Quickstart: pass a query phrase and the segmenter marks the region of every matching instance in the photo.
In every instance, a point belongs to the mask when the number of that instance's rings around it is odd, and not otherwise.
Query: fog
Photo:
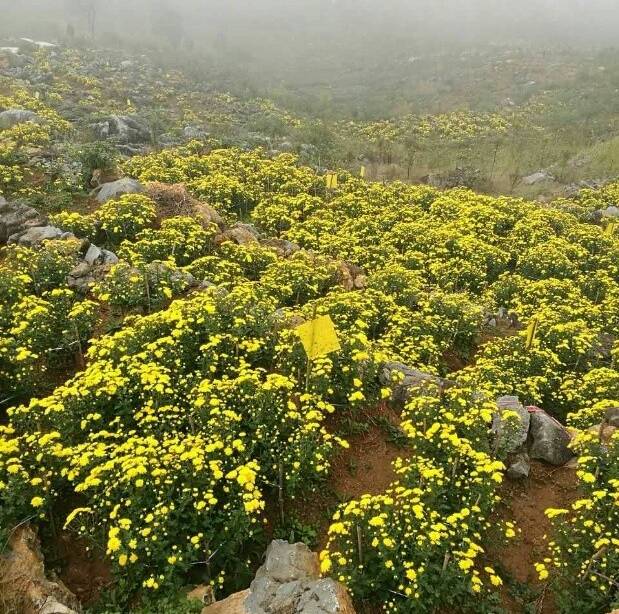
[[[69,23],[79,32],[87,35],[94,25],[95,35],[101,37],[113,34],[144,40],[149,35],[158,35],[169,40],[181,36],[198,44],[209,45],[222,40],[239,48],[260,50],[261,44],[296,41],[296,53],[302,53],[312,41],[335,47],[343,41],[371,41],[377,45],[395,37],[403,37],[422,45],[519,41],[543,42],[554,41],[567,44],[613,44],[619,24],[619,3],[615,0],[0,0],[0,36],[35,34],[39,36],[60,37]]]
[[[243,80],[254,88],[329,81],[329,75],[347,75],[358,69],[378,69],[386,62],[451,51],[476,49],[485,45],[511,46],[614,47],[619,26],[619,0],[0,0],[0,36],[5,42],[23,36],[61,42],[71,41],[111,48],[127,48],[149,52],[160,61],[171,60],[190,68],[197,66],[226,71],[235,77],[229,80],[237,85]]]

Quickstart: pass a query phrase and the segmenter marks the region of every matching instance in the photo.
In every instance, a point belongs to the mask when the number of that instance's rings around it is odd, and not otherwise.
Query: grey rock
[[[508,453],[513,453],[523,445],[527,440],[530,425],[531,417],[528,411],[520,402],[517,396],[504,396],[497,399],[497,406],[498,410],[493,417],[491,431],[501,448]],[[501,414],[505,410],[511,410],[517,412],[520,418],[520,426],[515,433],[505,432],[506,426]]]
[[[564,427],[549,415],[542,411],[537,411],[531,414],[530,437],[529,454],[530,458],[547,462],[556,466],[561,466],[568,462],[574,455],[568,447],[571,440],[570,435]]]
[[[530,468],[529,456],[525,453],[522,453],[515,456],[507,470],[507,476],[513,480],[523,479],[529,476]]]
[[[548,172],[544,171],[539,171],[537,172],[525,177],[523,177],[522,182],[524,185],[531,186],[546,181],[553,180],[553,178]]]
[[[69,272],[69,276],[75,278],[80,278],[90,274],[91,270],[91,265],[84,261],[82,261],[75,267]]]
[[[101,249],[102,263],[106,265],[110,265],[117,264],[119,260],[118,256],[113,252],[106,249]]]
[[[12,204],[5,201],[0,203],[0,243],[6,243],[10,236],[20,232],[33,225],[43,225],[43,221],[41,220],[37,211],[31,207],[21,204]]]
[[[10,236],[8,240],[8,244],[16,244],[29,247],[40,245],[43,241],[50,240],[75,238],[72,233],[66,233],[57,227],[51,226],[39,226],[32,227],[24,231],[16,233]]]
[[[34,112],[29,110],[17,109],[9,109],[4,111],[0,112],[0,130],[8,129],[18,124],[28,122],[37,122],[41,118]]]
[[[299,245],[284,239],[272,238],[267,238],[263,240],[262,239],[261,244],[268,247],[271,247],[277,251],[277,253],[281,255],[286,258],[301,250]]]
[[[325,578],[311,584],[308,589],[301,596],[297,604],[296,612],[300,614],[354,614],[354,610],[350,598],[344,589],[342,585],[329,578]]]
[[[198,126],[187,125],[183,129],[183,138],[188,139],[202,140],[206,139],[211,135]]]
[[[611,407],[606,410],[605,418],[609,426],[615,427],[619,427],[619,407]]]
[[[101,249],[94,244],[90,244],[86,253],[84,256],[84,261],[89,265],[93,265],[102,258],[103,254]]]
[[[0,47],[0,59],[3,59],[5,63],[10,68],[15,68],[20,69],[25,67],[34,62],[33,58],[29,56],[20,53],[18,47]]]
[[[267,550],[265,563],[258,572],[257,576],[265,575],[280,583],[284,583],[302,579],[314,579],[319,573],[315,554],[303,543],[291,544],[283,540],[273,540]]]
[[[147,143],[151,142],[152,136],[151,130],[147,123],[142,119],[134,116],[127,116],[111,115],[111,116],[99,122],[89,125],[98,139],[112,139],[120,143],[128,144],[135,143]]]
[[[418,370],[397,362],[389,362],[383,364],[379,378],[382,385],[387,386],[393,385],[392,399],[397,402],[404,402],[424,387],[430,385],[446,388],[453,386],[454,382]],[[403,379],[394,385],[395,377],[403,377]]]
[[[259,569],[248,593],[237,593],[239,599],[235,599],[230,602],[217,602],[203,610],[203,614],[309,614],[354,614],[354,609],[346,589],[340,584],[330,579],[320,579],[318,557],[303,544],[293,544],[280,540],[274,540],[267,550],[265,563]]]
[[[124,194],[137,193],[142,193],[145,189],[143,185],[137,180],[130,178],[122,178],[115,181],[106,183],[103,184],[96,189],[97,194],[96,198],[99,203],[104,203],[108,200],[119,197]]]
[[[619,207],[612,205],[604,209],[598,210],[601,217],[606,218],[619,218]]]
[[[151,276],[159,276],[168,277],[173,283],[181,282],[188,287],[197,287],[200,282],[196,280],[196,278],[188,272],[180,269],[171,268],[170,266],[160,262],[153,262],[148,265],[148,271]]]

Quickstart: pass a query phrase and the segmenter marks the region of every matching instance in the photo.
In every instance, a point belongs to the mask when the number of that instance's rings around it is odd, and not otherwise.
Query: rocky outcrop
[[[338,267],[338,271],[339,283],[345,290],[349,291],[357,289],[363,289],[367,282],[367,277],[363,269],[353,264],[345,262],[341,262]]]
[[[97,200],[100,203],[104,203],[111,199],[117,198],[123,194],[140,193],[144,192],[145,190],[144,186],[137,180],[129,178],[122,178],[115,181],[101,184],[95,191]]]
[[[29,525],[21,525],[10,536],[8,551],[0,556],[0,603],[7,607],[6,611],[18,614],[75,614],[81,611],[80,605],[77,599],[60,580],[46,577],[43,557],[37,535]]]
[[[233,595],[227,599],[213,604],[203,609],[202,614],[353,614],[355,611],[345,587],[329,578],[320,579],[318,556],[301,543],[293,544],[280,540],[274,540],[267,550],[265,562],[258,571],[249,590]]]
[[[10,236],[23,231],[30,227],[43,226],[45,223],[36,210],[26,205],[15,203],[8,203],[2,197],[0,200],[0,244],[7,242]]]
[[[526,452],[521,452],[513,457],[506,473],[509,478],[513,480],[517,480],[527,478],[530,472],[530,458]]]
[[[284,258],[288,258],[301,249],[297,244],[284,239],[274,238],[266,238],[261,241],[262,245],[272,248],[280,256]]]
[[[8,239],[8,244],[16,244],[27,247],[34,247],[39,245],[45,241],[52,240],[56,240],[75,239],[76,237],[72,233],[64,231],[54,226],[34,226],[11,235]]]
[[[149,143],[152,139],[151,129],[143,119],[133,116],[127,116],[111,115],[111,116],[99,122],[89,125],[98,139],[112,139],[120,143],[126,144],[141,143]]]
[[[29,110],[17,109],[9,109],[4,111],[0,112],[0,130],[8,129],[18,124],[28,122],[37,122],[41,118],[34,112]]]
[[[609,426],[614,427],[619,427],[619,406],[617,407],[611,407],[606,410],[605,417],[606,422]]]
[[[220,234],[216,236],[214,240],[217,245],[221,244],[227,241],[233,241],[240,245],[242,245],[253,242],[258,242],[260,238],[260,233],[252,224],[237,223],[235,225],[225,230]]]
[[[532,186],[547,181],[553,181],[554,178],[546,171],[539,171],[527,176],[522,178],[522,183],[527,186]]]

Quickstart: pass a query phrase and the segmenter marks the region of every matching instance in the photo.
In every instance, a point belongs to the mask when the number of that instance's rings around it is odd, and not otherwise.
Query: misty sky
[[[279,32],[284,39],[293,32],[308,37],[330,34],[334,36],[389,36],[394,33],[419,37],[425,41],[504,41],[506,37],[516,40],[542,40],[550,38],[566,43],[577,42],[614,44],[619,25],[619,0],[0,0],[0,34],[52,34],[62,31],[62,23],[79,21],[80,7],[91,3],[97,6],[99,27],[104,32],[138,33],[158,14],[165,16],[175,12],[183,24],[184,34],[198,40],[223,34],[231,38],[253,32],[253,37],[237,40],[238,44],[259,44],[261,34]]]

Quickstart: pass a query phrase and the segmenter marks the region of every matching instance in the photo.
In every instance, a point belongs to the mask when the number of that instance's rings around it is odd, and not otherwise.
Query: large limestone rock
[[[151,130],[147,123],[143,119],[133,116],[126,116],[113,115],[97,123],[91,124],[90,128],[94,131],[96,137],[100,139],[112,139],[120,143],[128,144],[135,143],[149,143],[152,137]]]
[[[568,446],[571,440],[570,434],[561,424],[542,410],[535,408],[531,408],[531,417],[529,455],[532,459],[544,461],[556,466],[561,466],[567,463],[574,455]]]
[[[8,549],[0,556],[0,605],[6,606],[6,611],[17,614],[75,614],[81,611],[80,605],[77,599],[60,580],[48,579],[45,574],[44,561],[37,536],[29,525],[22,525],[15,530],[10,537]]]
[[[236,594],[223,601],[211,605],[203,609],[201,614],[354,614],[354,609],[350,598],[345,588],[330,578],[320,579],[318,557],[302,543],[293,544],[280,540],[274,540],[267,550],[265,563],[258,571],[248,591]]]
[[[520,480],[528,477],[530,472],[530,463],[528,454],[524,453],[518,453],[512,460],[508,468],[506,473],[509,478],[513,480]]]
[[[39,245],[43,242],[48,240],[67,239],[74,239],[75,237],[72,233],[64,231],[54,226],[36,226],[14,234],[9,237],[8,244],[16,244],[28,247],[34,247]]]
[[[99,203],[104,203],[111,199],[117,198],[123,194],[138,193],[144,192],[145,188],[139,181],[129,178],[122,178],[115,181],[102,184],[95,191],[97,194],[96,198]]]
[[[498,410],[494,415],[491,429],[497,443],[500,447],[508,453],[516,452],[527,440],[530,424],[530,415],[528,411],[516,396],[503,396],[498,398],[496,402]],[[507,424],[502,415],[505,410],[510,410],[516,412],[520,419],[520,426],[514,433],[508,422]]]
[[[412,396],[428,385],[432,385],[444,388],[448,388],[454,385],[454,382],[418,370],[397,362],[388,362],[383,365],[380,376],[380,382],[385,386],[393,385],[392,394],[392,399],[397,402],[405,402]]]
[[[0,112],[0,130],[8,129],[18,124],[28,122],[37,122],[41,118],[34,112],[29,110],[17,109],[9,109],[4,111]]]
[[[10,236],[23,231],[27,228],[33,226],[40,226],[44,224],[37,211],[31,207],[22,204],[12,203],[7,203],[5,199],[0,196],[0,244],[7,242]]]

